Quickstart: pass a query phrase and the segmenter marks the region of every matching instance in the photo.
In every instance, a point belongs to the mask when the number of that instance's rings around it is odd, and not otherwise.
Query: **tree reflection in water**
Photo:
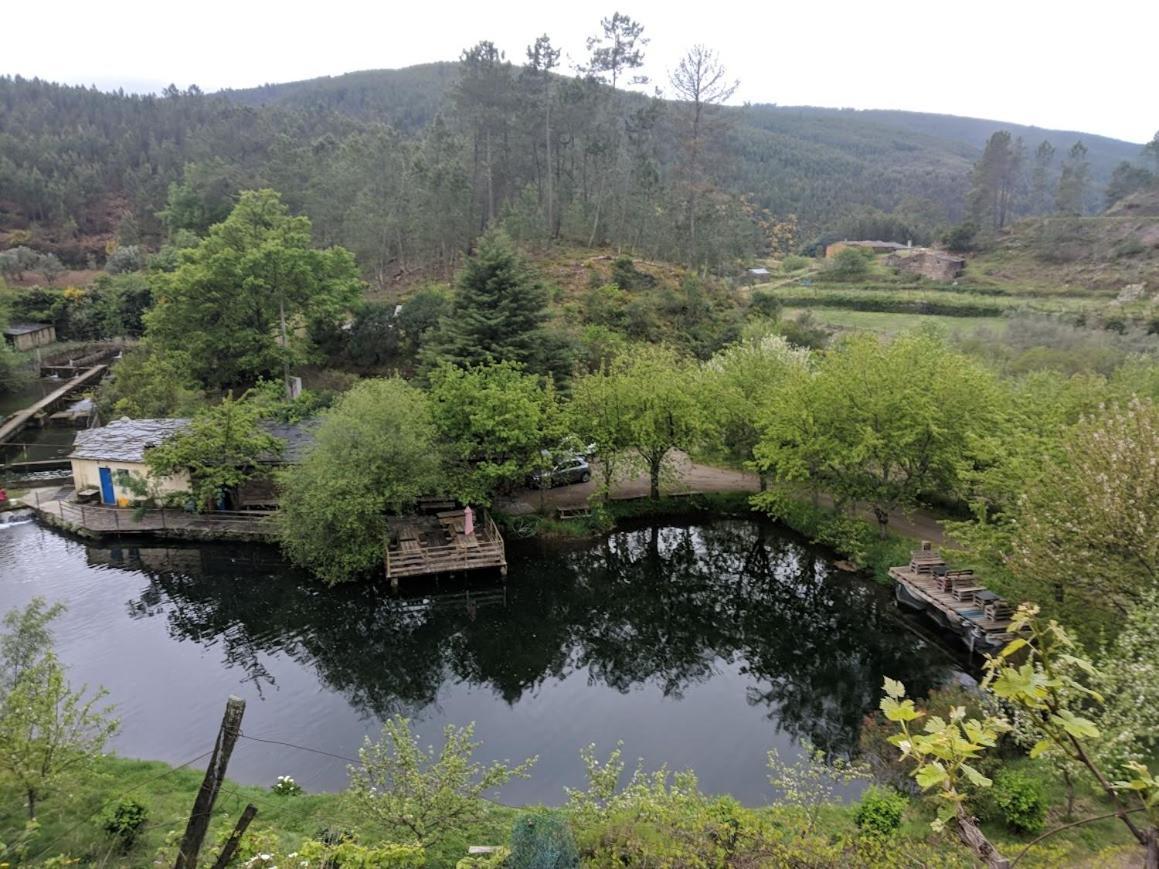
[[[135,568],[148,577],[148,585],[127,605],[133,618],[166,617],[172,636],[222,648],[225,661],[259,685],[274,681],[261,659],[277,653],[313,667],[321,680],[365,713],[383,717],[397,711],[414,713],[433,703],[447,680],[487,687],[511,704],[551,679],[579,679],[625,692],[649,683],[674,699],[727,664],[737,664],[748,677],[747,702],[767,708],[770,720],[795,738],[807,737],[825,751],[847,754],[855,747],[860,720],[875,706],[884,674],[899,678],[918,696],[951,673],[948,656],[906,631],[886,590],[833,572],[819,552],[765,522],[724,520],[694,525],[669,525],[617,532],[598,542],[512,545],[507,584],[496,586],[444,582],[420,597],[393,597],[372,584],[328,589],[282,562],[270,548],[227,546],[89,549],[89,561]]]

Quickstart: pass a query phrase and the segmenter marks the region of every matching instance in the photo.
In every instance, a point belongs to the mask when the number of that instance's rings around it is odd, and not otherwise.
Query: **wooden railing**
[[[274,531],[268,514],[223,512],[200,514],[179,510],[150,508],[146,509],[120,508],[97,505],[78,504],[66,501],[56,501],[55,503],[42,505],[41,510],[55,514],[68,523],[90,531],[106,533],[133,533],[174,530],[188,530],[221,531],[265,535]]]
[[[475,542],[470,544],[458,542],[445,545],[421,545],[415,548],[393,549],[387,543],[384,560],[387,578],[428,574],[433,574],[490,568],[506,569],[505,544],[493,519],[488,515],[483,528],[473,536]]]

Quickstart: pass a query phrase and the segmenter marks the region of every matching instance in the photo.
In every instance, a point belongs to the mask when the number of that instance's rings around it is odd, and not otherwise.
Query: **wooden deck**
[[[107,369],[107,365],[101,364],[88,369],[75,377],[29,407],[14,414],[0,425],[0,445],[4,444],[20,431],[40,418],[45,416],[60,404],[67,400],[72,393],[102,377]]]
[[[400,577],[441,574],[483,569],[498,569],[502,574],[506,574],[505,544],[492,518],[485,514],[476,522],[474,533],[464,534],[464,510],[452,510],[429,515],[415,515],[389,520],[390,536],[385,548],[384,561],[386,576],[395,585]]]

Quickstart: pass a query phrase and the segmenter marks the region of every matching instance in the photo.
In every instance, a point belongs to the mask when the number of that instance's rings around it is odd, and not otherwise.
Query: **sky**
[[[799,0],[699,3],[682,0],[609,0],[608,6],[557,2],[404,2],[207,0],[190,5],[122,0],[112,6],[61,0],[47,6],[25,3],[4,12],[9,34],[36,33],[38,37],[2,40],[0,73],[149,93],[171,83],[211,91],[457,58],[462,48],[489,38],[514,61],[522,61],[525,47],[545,32],[563,49],[569,66],[583,62],[586,37],[598,31],[600,18],[620,10],[641,22],[649,39],[646,73],[668,92],[667,76],[686,50],[697,42],[717,51],[740,85],[732,102],[928,111],[1104,135],[1136,142],[1149,141],[1159,127],[1155,58],[1159,35],[1159,3],[1154,0],[1102,0],[1099,4],[1033,0],[865,3]]]

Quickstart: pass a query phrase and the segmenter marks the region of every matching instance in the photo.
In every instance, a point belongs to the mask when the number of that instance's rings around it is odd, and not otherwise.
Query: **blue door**
[[[115,505],[116,503],[111,470],[102,466],[99,470],[102,503],[109,505]]]

